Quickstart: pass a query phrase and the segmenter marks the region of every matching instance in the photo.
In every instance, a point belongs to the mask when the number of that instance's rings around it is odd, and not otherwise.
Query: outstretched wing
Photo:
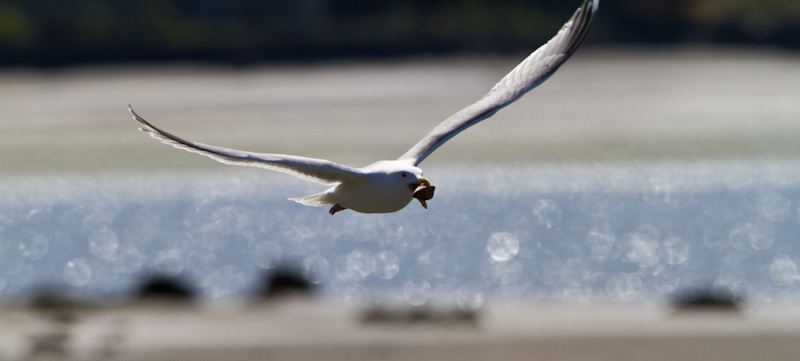
[[[332,184],[341,182],[346,179],[359,178],[363,176],[362,172],[357,169],[341,165],[325,160],[278,154],[254,153],[188,141],[160,129],[151,124],[141,117],[129,106],[129,110],[135,120],[139,122],[142,126],[141,130],[163,143],[171,145],[176,148],[203,155],[225,164],[258,167],[285,173],[308,180],[325,184]]]
[[[579,46],[587,34],[597,9],[599,0],[585,0],[570,19],[566,22],[554,37],[535,51],[496,84],[483,98],[446,119],[403,155],[399,159],[410,163],[416,166],[434,151],[452,137],[469,127],[491,116],[500,109],[513,102],[530,90],[547,80],[574,52]]]

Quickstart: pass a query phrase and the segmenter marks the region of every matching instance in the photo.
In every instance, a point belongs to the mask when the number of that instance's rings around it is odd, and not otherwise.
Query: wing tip
[[[597,10],[599,6],[599,1],[601,0],[585,0],[581,6],[579,6],[578,10],[587,10],[591,13],[595,13]]]
[[[140,118],[137,113],[133,109],[131,104],[128,104],[128,110],[130,114],[131,114],[134,119],[138,120]]]
[[[599,7],[599,4],[600,0],[593,0],[592,2],[591,0],[589,6],[590,4],[591,10],[592,12],[596,12]]]
[[[567,28],[575,27],[575,29],[570,29],[572,33],[569,37],[569,45],[565,52],[566,57],[562,62],[571,56],[583,42],[589,32],[599,6],[599,0],[585,0],[581,6],[577,9],[575,13],[559,32],[560,33]]]
[[[160,134],[169,138],[174,138],[164,134],[165,132],[159,130],[152,125],[143,118],[136,113],[130,104],[128,104],[128,110],[131,114],[132,118],[142,125],[142,126],[137,129],[148,134],[153,137],[156,137],[157,134]]]
[[[133,119],[149,128],[150,127],[151,127],[143,118],[136,113],[130,104],[128,104],[128,110],[131,115]]]

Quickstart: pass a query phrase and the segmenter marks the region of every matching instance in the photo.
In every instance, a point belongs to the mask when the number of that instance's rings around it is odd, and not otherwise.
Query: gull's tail
[[[336,202],[330,199],[330,195],[332,188],[321,193],[302,197],[288,198],[290,200],[308,206],[322,206],[326,205],[335,204]]]

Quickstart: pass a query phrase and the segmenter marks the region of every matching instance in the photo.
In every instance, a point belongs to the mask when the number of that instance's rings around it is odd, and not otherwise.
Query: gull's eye
[[[403,178],[407,177],[407,173],[406,172],[403,172],[401,173],[402,177],[405,177]]]

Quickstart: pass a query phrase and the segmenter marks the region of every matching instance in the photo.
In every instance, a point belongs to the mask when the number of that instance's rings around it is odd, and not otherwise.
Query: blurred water
[[[308,280],[319,285],[329,297],[360,302],[454,303],[467,308],[480,306],[486,299],[541,300],[582,303],[605,302],[658,302],[677,289],[707,285],[735,291],[756,305],[797,300],[800,293],[798,272],[800,224],[797,211],[800,198],[800,160],[748,160],[641,163],[543,164],[425,164],[426,175],[438,188],[427,212],[414,202],[397,214],[367,215],[347,211],[330,216],[325,208],[308,208],[285,199],[325,189],[287,176],[256,170],[221,166],[213,172],[40,176],[12,176],[0,181],[0,297],[21,297],[44,285],[58,285],[81,295],[115,297],[129,293],[144,275],[158,274],[191,280],[208,298],[238,297],[253,290],[262,273],[281,264],[296,264]]]

